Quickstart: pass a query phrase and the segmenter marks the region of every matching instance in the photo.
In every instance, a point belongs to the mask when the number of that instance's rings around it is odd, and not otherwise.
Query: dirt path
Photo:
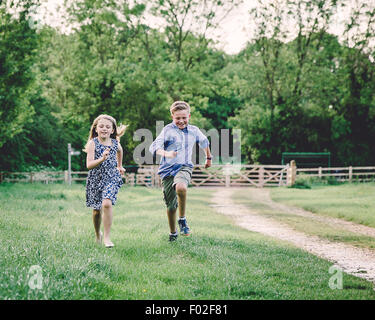
[[[255,188],[251,191],[255,193],[258,200],[266,204],[273,209],[291,213],[330,225],[333,225],[354,233],[363,235],[375,238],[375,228],[370,227],[362,225],[336,218],[324,216],[317,215],[303,209],[274,202],[271,198],[269,189],[255,189]]]
[[[375,283],[375,250],[359,248],[343,243],[330,241],[313,236],[297,231],[282,223],[269,218],[264,217],[243,205],[235,204],[232,199],[232,194],[238,189],[232,188],[219,188],[212,198],[212,206],[220,213],[229,216],[240,226],[248,230],[260,233],[272,237],[289,242],[315,255],[330,261],[341,268],[346,272]],[[348,230],[371,236],[375,236],[375,229],[344,221],[337,219],[326,217],[318,217],[304,210],[287,206],[273,202],[270,198],[268,192],[263,189],[252,188],[250,192],[259,200],[276,209],[316,219],[338,226],[338,224]]]

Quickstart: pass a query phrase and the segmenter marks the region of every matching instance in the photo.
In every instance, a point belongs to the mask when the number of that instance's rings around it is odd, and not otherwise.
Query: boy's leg
[[[100,231],[101,219],[102,221],[101,214],[101,210],[98,210],[94,209],[93,212],[93,221],[95,232],[96,237],[97,241],[100,241],[101,239]]]
[[[173,233],[174,235],[177,231],[176,224],[176,209],[167,209],[167,213],[168,221],[171,235]]]
[[[110,247],[108,246],[113,246],[113,244],[110,239],[110,231],[112,223],[113,218],[112,205],[112,201],[109,199],[104,199],[102,204],[103,212],[103,232],[104,230],[103,241],[105,245],[105,246]]]
[[[167,177],[162,180],[163,192],[164,201],[167,207],[167,213],[168,221],[170,232],[171,234],[175,234],[177,232],[176,223],[176,215],[178,203],[177,200],[176,192],[173,185],[174,177],[172,176],[168,176],[170,177]]]
[[[179,218],[184,218],[185,216],[186,203],[187,189],[187,185],[184,183],[180,183],[182,182],[178,183],[177,183],[175,187],[177,195],[179,212]]]
[[[187,189],[189,184],[191,180],[192,170],[193,169],[189,167],[183,166],[179,172],[176,175],[174,179],[175,190],[177,194],[178,203],[179,211],[179,218],[183,218],[185,217],[186,205]]]
[[[179,212],[179,217],[178,222],[180,230],[180,234],[184,236],[188,236],[192,233],[191,232],[186,220],[185,213],[186,205],[187,187],[186,183],[181,182],[183,183],[177,183],[176,186],[176,190],[178,202]]]
[[[176,175],[174,179],[174,183],[177,196],[179,211],[179,218],[178,222],[181,234],[185,236],[191,235],[190,229],[187,223],[185,215],[186,215],[186,207],[187,189],[191,179],[192,172],[192,168],[188,167],[182,167],[180,171]]]

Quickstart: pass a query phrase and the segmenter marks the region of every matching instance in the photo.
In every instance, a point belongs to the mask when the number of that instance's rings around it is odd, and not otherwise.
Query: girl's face
[[[183,129],[187,126],[190,118],[190,114],[189,114],[188,110],[178,110],[180,111],[175,111],[172,116],[173,121],[178,128],[182,130]]]
[[[97,134],[98,132],[98,137],[99,137],[104,140],[108,139],[110,136],[114,131],[114,129],[111,121],[106,119],[100,119],[97,124],[96,129]]]

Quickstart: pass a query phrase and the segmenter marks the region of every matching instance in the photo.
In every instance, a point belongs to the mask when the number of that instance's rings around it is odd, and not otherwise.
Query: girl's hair
[[[97,132],[95,130],[99,121],[99,120],[104,119],[111,121],[114,132],[109,136],[112,138],[118,140],[116,141],[120,141],[120,137],[124,135],[126,129],[125,125],[121,124],[117,127],[116,121],[113,117],[105,114],[102,114],[95,118],[92,124],[87,142],[83,150],[83,151],[87,153],[87,150],[89,142],[94,138],[98,136]]]
[[[176,111],[184,110],[187,110],[190,115],[190,107],[188,103],[184,101],[176,101],[171,105],[170,110],[171,114],[174,115],[172,114]]]

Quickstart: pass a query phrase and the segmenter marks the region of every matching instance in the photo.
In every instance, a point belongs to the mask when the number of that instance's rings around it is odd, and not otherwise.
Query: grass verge
[[[355,183],[351,184],[350,183],[333,186],[314,186],[310,189],[276,188],[271,190],[271,196],[274,201],[281,202],[286,204],[293,205],[318,214],[340,218],[373,227],[375,227],[375,183]]]

